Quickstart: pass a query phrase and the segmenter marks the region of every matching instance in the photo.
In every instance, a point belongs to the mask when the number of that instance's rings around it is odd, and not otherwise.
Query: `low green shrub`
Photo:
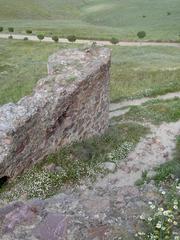
[[[42,34],[38,34],[37,37],[41,42],[44,38],[44,35]]]
[[[28,34],[32,34],[32,30],[28,30],[30,29],[26,30],[27,35]]]
[[[59,37],[57,36],[52,36],[52,39],[54,42],[58,42],[59,41]]]
[[[146,35],[146,32],[145,31],[141,31],[137,33],[137,35],[139,39],[143,39]]]
[[[113,37],[110,41],[112,44],[116,44],[120,41],[118,39]]]
[[[13,27],[9,27],[8,30],[10,32],[14,32],[14,28]]]
[[[0,32],[4,31],[3,30],[3,27],[0,27]]]
[[[73,42],[75,42],[77,38],[76,37],[75,35],[70,35],[67,37],[68,41]]]

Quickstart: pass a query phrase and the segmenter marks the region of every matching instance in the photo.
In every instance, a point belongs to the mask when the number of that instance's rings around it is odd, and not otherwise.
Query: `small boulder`
[[[110,172],[115,172],[116,168],[116,164],[112,162],[105,162],[101,164],[100,167]]]
[[[52,173],[56,171],[56,165],[54,163],[50,163],[52,164],[46,165],[44,166],[43,169],[48,172]]]

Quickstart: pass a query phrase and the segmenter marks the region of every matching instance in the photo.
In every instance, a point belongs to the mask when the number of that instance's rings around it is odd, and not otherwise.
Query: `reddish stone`
[[[93,227],[89,229],[88,234],[89,239],[93,239],[96,238],[100,240],[104,240],[107,236],[109,230],[107,226],[101,226],[97,227]]]
[[[3,230],[1,230],[5,233],[9,232],[13,232],[13,231],[17,225],[22,224],[32,224],[33,220],[36,218],[36,214],[35,209],[27,205],[22,205],[24,206],[19,206],[14,209],[7,214],[5,216],[3,223]]]
[[[67,235],[67,228],[68,222],[67,217],[61,214],[57,214],[49,213],[46,217],[44,221],[42,222],[34,229],[33,234],[37,239],[42,240],[65,240]]]

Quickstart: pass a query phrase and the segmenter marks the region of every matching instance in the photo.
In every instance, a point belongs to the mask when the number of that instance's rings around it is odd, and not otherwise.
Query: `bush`
[[[32,30],[26,30],[27,35],[28,34],[32,34]]]
[[[59,37],[57,36],[52,36],[52,39],[54,42],[58,42],[59,41]]]
[[[10,35],[8,38],[9,39],[13,39],[13,36]]]
[[[37,37],[40,41],[44,39],[44,35],[42,34],[38,34]]]
[[[143,39],[146,35],[146,32],[145,31],[141,31],[137,33],[137,35],[139,39]]]
[[[24,41],[27,41],[29,39],[26,37],[24,37]]]
[[[73,42],[75,42],[77,38],[76,37],[75,35],[71,35],[67,37],[68,41]]]
[[[170,14],[171,16],[171,12],[167,12],[168,17]]]
[[[13,27],[9,27],[8,30],[10,32],[14,32],[14,28]]]
[[[3,30],[3,27],[0,27],[0,32],[4,31]]]
[[[114,38],[113,38],[109,41],[113,44],[116,44],[120,41],[118,39]]]

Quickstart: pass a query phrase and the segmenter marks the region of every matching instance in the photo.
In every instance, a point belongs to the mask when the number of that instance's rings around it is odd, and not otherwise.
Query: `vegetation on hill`
[[[111,97],[111,101],[118,101],[127,98],[134,98],[146,96],[152,96],[180,90],[180,70],[179,66],[180,58],[180,49],[171,47],[140,47],[127,47],[111,46],[112,52],[112,57],[111,78],[110,85],[111,89],[110,93]],[[30,94],[37,81],[48,73],[46,67],[48,56],[61,48],[74,47],[74,44],[62,44],[58,45],[50,43],[23,41],[16,41],[0,40],[0,82],[1,86],[0,91],[0,105],[10,101],[15,102],[25,95]]]
[[[150,0],[139,0],[135,1],[131,0],[123,0],[119,1],[115,0],[93,0],[89,1],[83,0],[53,0],[53,2],[50,0],[22,0],[0,0],[1,9],[0,10],[0,17],[1,25],[6,28],[12,25],[20,32],[24,32],[27,26],[32,29],[35,34],[41,33],[46,35],[51,33],[62,36],[74,35],[78,37],[90,38],[109,39],[113,36],[119,39],[138,40],[137,32],[144,30],[148,34],[148,39],[159,40],[179,40],[180,5],[180,0],[169,1],[171,0]]]

